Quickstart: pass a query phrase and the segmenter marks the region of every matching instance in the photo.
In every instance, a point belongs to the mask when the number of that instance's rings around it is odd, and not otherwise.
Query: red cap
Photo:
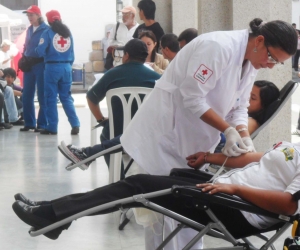
[[[46,13],[46,14],[48,22],[48,23],[52,23],[56,20],[61,21],[61,17],[59,12],[56,10],[52,10]]]
[[[38,6],[34,5],[30,6],[26,11],[23,11],[23,13],[31,13],[41,15],[41,12]]]

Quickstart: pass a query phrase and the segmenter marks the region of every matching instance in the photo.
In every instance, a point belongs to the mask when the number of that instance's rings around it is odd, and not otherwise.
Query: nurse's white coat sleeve
[[[194,46],[195,47],[193,53],[187,60],[187,71],[186,76],[184,80],[180,86],[180,91],[183,97],[183,101],[184,107],[190,110],[194,114],[198,117],[201,117],[210,107],[206,101],[206,96],[209,92],[215,88],[217,80],[221,77],[223,69],[228,65],[229,53],[222,48],[218,43],[211,41],[199,41],[199,43],[195,43]]]
[[[249,100],[251,91],[253,84],[248,84],[244,91],[239,98],[240,98],[240,105],[234,109],[232,109],[226,117],[225,120],[233,127],[235,127],[239,125],[244,125],[248,127],[248,112]]]

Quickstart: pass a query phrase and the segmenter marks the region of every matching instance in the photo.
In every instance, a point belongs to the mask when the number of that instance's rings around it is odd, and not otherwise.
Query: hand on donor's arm
[[[206,192],[210,194],[223,193],[229,194],[231,195],[235,195],[236,193],[237,185],[229,184],[218,183],[216,184],[208,183],[205,183],[201,184],[197,184],[196,187],[198,188],[202,188],[202,192]]]
[[[197,153],[196,153],[187,157],[186,156],[187,164],[188,166],[195,169],[199,169],[205,162],[205,155],[207,155],[207,153],[203,152],[199,152]]]

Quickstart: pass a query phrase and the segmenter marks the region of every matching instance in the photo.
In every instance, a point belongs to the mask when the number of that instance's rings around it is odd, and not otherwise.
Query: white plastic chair
[[[113,97],[117,96],[121,100],[123,108],[123,131],[125,130],[132,118],[131,110],[133,102],[135,99],[137,104],[138,109],[142,103],[145,99],[147,95],[151,92],[152,88],[138,87],[126,87],[122,88],[118,88],[109,90],[106,94],[107,105],[108,107],[109,118],[110,140],[116,136],[115,134],[114,127],[113,110],[111,105],[111,101]],[[122,156],[122,152],[118,152],[110,155],[109,174],[109,184],[120,180]],[[128,101],[125,96],[125,95],[128,96]]]

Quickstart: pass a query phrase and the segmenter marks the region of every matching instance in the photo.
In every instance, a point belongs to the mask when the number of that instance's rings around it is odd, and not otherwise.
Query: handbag
[[[111,47],[109,47],[107,53],[105,64],[104,66],[106,70],[108,70],[112,68],[113,68],[113,62],[114,60],[113,55],[114,49]]]
[[[19,69],[23,72],[27,72],[31,70],[32,64],[30,62],[29,58],[27,57],[23,54],[22,53],[22,57],[19,59],[18,64],[18,69]]]
[[[111,69],[112,67],[113,69],[114,56],[113,58],[114,49],[111,45],[109,48],[108,46],[106,60],[104,67],[107,70]],[[114,40],[118,40],[116,39],[117,37],[117,31],[119,27],[120,23],[118,21],[117,24],[115,33]]]

